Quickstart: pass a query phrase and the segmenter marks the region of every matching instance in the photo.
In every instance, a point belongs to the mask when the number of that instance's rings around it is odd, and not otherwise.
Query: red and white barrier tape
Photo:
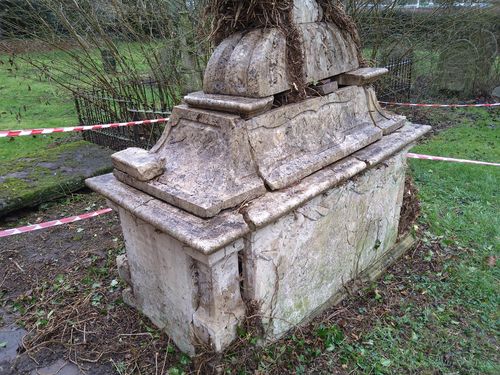
[[[476,107],[499,107],[500,103],[495,103],[473,104],[424,104],[408,103],[390,102],[386,102],[380,101],[379,103],[384,105],[391,106],[395,106],[418,107],[441,108],[455,108]]]
[[[47,222],[38,224],[0,231],[0,238],[40,230],[58,226],[75,222],[92,218],[111,212],[113,210],[110,208],[103,209],[93,212],[75,216]]]
[[[450,158],[446,157],[442,157],[426,155],[412,153],[408,153],[407,156],[409,158],[419,159],[423,160],[444,161],[448,162],[465,163],[469,164],[482,165],[495,166],[500,167],[500,163],[485,162],[481,161],[477,161],[461,159]]]
[[[155,119],[117,123],[103,124],[84,126],[53,128],[34,129],[14,130],[0,130],[0,138],[36,135],[41,135],[54,133],[79,132],[109,128],[125,127],[169,122],[169,118],[161,118],[159,119]],[[500,103],[468,104],[422,104],[410,103],[388,102],[380,101],[379,103],[384,105],[391,106],[421,107],[438,108],[453,108],[476,107],[500,107]]]
[[[144,125],[162,123],[168,122],[169,118],[161,118],[159,119],[153,119],[137,121],[126,122],[105,124],[84,126],[53,128],[34,129],[16,130],[0,130],[0,138],[13,137],[35,135],[41,135],[54,133],[77,132],[81,132],[90,130],[94,130],[110,128],[127,127],[139,125]]]
[[[98,211],[61,219],[38,224],[0,231],[0,238],[7,237],[15,235],[49,228],[71,223],[96,217],[114,211],[110,208],[106,208]],[[494,163],[451,158],[409,153],[408,153],[406,157],[425,160],[443,161],[473,164],[479,165],[500,166],[500,163]]]

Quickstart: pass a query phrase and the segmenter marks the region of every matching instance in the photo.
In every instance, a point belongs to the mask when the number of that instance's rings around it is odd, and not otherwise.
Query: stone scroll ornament
[[[427,126],[409,124],[405,118],[386,111],[380,107],[371,84],[388,70],[363,67],[359,57],[359,42],[349,20],[335,12],[337,5],[327,0],[261,1],[213,0],[214,34],[220,41],[207,65],[202,91],[187,95],[182,104],[175,107],[161,139],[150,151],[133,148],[113,154],[114,173],[87,180],[88,186],[106,196],[120,214],[127,250],[126,256],[119,259],[119,272],[130,286],[124,293],[124,300],[141,311],[168,334],[183,351],[193,355],[202,348],[221,352],[236,338],[236,327],[244,322],[250,300],[253,316],[261,317],[265,340],[276,339],[331,301],[347,282],[388,254],[396,243],[405,172],[404,150],[429,130]]]

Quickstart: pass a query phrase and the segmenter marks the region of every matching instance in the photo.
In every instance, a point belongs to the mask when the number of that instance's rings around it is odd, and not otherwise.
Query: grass
[[[72,98],[70,94],[49,80],[28,64],[20,59],[11,60],[7,55],[0,55],[0,94],[2,98],[0,105],[0,129],[5,130],[16,128],[37,128],[77,125],[77,118]],[[57,51],[43,54],[31,54],[32,58],[58,59]]]
[[[44,128],[74,126],[79,122],[71,93],[60,86],[24,60],[30,59],[47,66],[59,66],[61,71],[53,74],[62,81],[70,79],[62,71],[72,71],[73,61],[63,51],[32,52],[22,57],[11,58],[7,55],[0,55],[0,94],[3,98],[0,102],[0,130]],[[68,138],[68,135],[55,135],[17,138],[13,141],[8,139],[0,139],[0,160],[14,160],[44,149],[56,142],[60,142]],[[149,69],[142,55],[141,46],[136,43],[119,43],[118,46],[131,64],[144,74]],[[148,48],[161,48],[160,44],[151,43]],[[99,61],[97,51],[94,57]]]
[[[0,102],[0,130],[44,128],[76,125],[78,122],[72,99],[69,93],[63,90],[20,59],[16,59],[12,64],[7,55],[0,55],[0,94],[3,98]],[[20,137],[12,140],[4,138],[0,139],[0,160],[5,161],[13,160],[33,154],[40,150],[46,149],[49,145],[67,138],[69,135],[49,135],[51,136]],[[33,54],[34,57],[57,58],[56,52],[41,54]]]
[[[53,50],[46,52],[32,52],[12,58],[8,55],[0,55],[0,94],[2,98],[0,105],[0,130],[6,130],[16,128],[39,128],[69,126],[75,125],[79,122],[71,93],[59,85],[38,69],[29,64],[26,60],[32,60],[42,67],[44,66],[57,68],[52,71],[55,79],[64,82],[76,82],[77,76],[83,79],[83,74],[71,77],[69,72],[74,75],[75,61],[62,51]],[[128,58],[128,61],[140,71],[146,72],[148,67],[142,58],[140,46],[136,43],[119,43],[118,46]],[[78,53],[74,49],[70,52],[85,58],[83,52]],[[100,64],[97,51],[92,57]],[[159,48],[159,45],[151,44],[148,48]]]
[[[430,275],[415,275],[412,280],[415,289],[429,294],[435,302],[423,310],[409,303],[400,306],[405,315],[392,317],[378,322],[373,330],[364,337],[364,341],[372,343],[369,348],[362,345],[370,354],[365,361],[366,367],[374,371],[396,373],[416,371],[423,373],[448,373],[450,362],[455,361],[453,367],[465,374],[496,374],[500,371],[496,340],[499,320],[498,307],[499,274],[497,264],[487,266],[487,260],[498,256],[500,248],[499,184],[500,172],[499,168],[420,161],[411,161],[411,170],[420,191],[423,211],[422,223],[429,228],[428,236],[438,237],[443,246],[454,246],[463,250],[458,256],[444,264],[445,281],[437,281]],[[500,161],[499,141],[500,135],[499,111],[474,110],[475,120],[469,120],[440,134],[413,150],[422,153],[496,162]],[[410,341],[402,334],[411,326],[412,333]]]
[[[257,349],[241,363],[238,359],[243,353],[237,350],[225,357],[226,366],[234,373],[249,374],[257,367],[263,373],[305,373],[394,374],[498,374],[500,370],[500,359],[498,355],[499,301],[499,272],[497,263],[500,247],[499,185],[500,168],[415,160],[410,160],[411,172],[420,191],[422,214],[419,225],[423,243],[410,255],[390,269],[383,279],[371,285],[338,308],[338,319],[326,320],[324,315],[293,335],[263,350]],[[457,121],[455,127],[447,129],[412,150],[427,154],[499,162],[500,113],[494,110],[475,109],[470,111],[449,111],[449,117]],[[247,345],[252,346],[252,336],[245,332]],[[448,117],[441,113],[437,116],[441,119]]]

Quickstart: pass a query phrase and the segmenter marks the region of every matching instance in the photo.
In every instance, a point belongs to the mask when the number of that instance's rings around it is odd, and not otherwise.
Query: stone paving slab
[[[78,367],[73,364],[69,363],[65,360],[59,359],[51,365],[43,368],[33,370],[30,374],[31,375],[77,375],[84,374],[78,368]]]
[[[85,374],[102,375],[110,375],[116,373],[109,364],[104,365],[92,364],[83,364],[82,369],[65,359],[65,353],[57,350],[47,350],[29,355],[21,350],[23,337],[29,333],[15,324],[16,319],[20,317],[16,314],[10,313],[0,308],[0,375],[81,375]]]
[[[113,151],[106,148],[82,141],[62,145],[53,149],[41,150],[39,154],[4,163],[0,167],[0,218],[5,216],[14,211],[29,207],[33,207],[45,202],[56,199],[83,188],[85,179],[94,176],[102,174],[111,170],[112,166],[110,157]]]

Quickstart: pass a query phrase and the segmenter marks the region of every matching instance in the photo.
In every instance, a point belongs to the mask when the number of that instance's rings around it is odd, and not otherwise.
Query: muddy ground
[[[5,330],[14,321],[28,332],[19,349],[20,357],[0,370],[0,374],[29,374],[35,369],[50,365],[62,358],[79,367],[82,372],[93,374],[115,374],[117,367],[133,366],[135,362],[147,367],[149,363],[155,363],[155,353],[166,347],[168,339],[154,330],[148,321],[121,301],[121,286],[114,263],[115,256],[123,251],[123,242],[116,214],[109,214],[97,218],[51,229],[0,239],[0,305],[6,312],[0,322],[0,330]],[[3,228],[40,222],[95,210],[105,206],[105,201],[96,195],[88,193],[74,195],[62,201],[47,205],[41,210],[27,211],[8,217],[0,224]],[[172,362],[177,360],[178,353],[170,353]],[[2,353],[0,348],[0,364],[2,364]]]
[[[255,372],[263,351],[255,346],[248,334],[238,340],[223,357],[208,353],[192,360],[181,354],[170,342],[167,336],[156,330],[147,319],[123,303],[121,296],[123,285],[118,276],[114,259],[125,250],[117,216],[113,213],[92,219],[42,231],[0,239],[0,306],[3,310],[3,319],[0,323],[0,331],[9,332],[14,326],[25,330],[26,336],[19,342],[18,357],[2,363],[2,352],[0,348],[0,375],[57,373],[70,375],[79,374],[139,374],[226,373],[237,373],[242,368]],[[393,276],[390,281],[362,287],[359,292],[352,289],[351,296],[339,305],[327,311],[307,326],[299,328],[295,333],[280,341],[284,345],[293,346],[298,337],[310,346],[322,345],[321,338],[314,334],[320,324],[336,325],[344,331],[348,340],[357,340],[384,314],[397,314],[401,298],[410,298],[420,305],[428,303],[425,296],[413,290],[408,280],[409,272],[425,272],[439,268],[441,260],[453,255],[441,252],[439,244],[426,241],[425,245],[420,243],[387,272]],[[85,192],[54,203],[44,205],[42,209],[20,212],[5,219],[0,226],[4,228],[40,222],[95,210],[105,207],[105,201],[96,194]],[[347,373],[340,362],[329,353],[317,357],[309,367],[308,373]],[[270,369],[270,373],[286,373],[285,364],[278,360]],[[437,255],[433,264],[422,260],[430,246]],[[294,358],[283,357],[287,368]],[[380,303],[374,296],[384,294],[384,302]],[[253,328],[246,326],[247,333]]]

